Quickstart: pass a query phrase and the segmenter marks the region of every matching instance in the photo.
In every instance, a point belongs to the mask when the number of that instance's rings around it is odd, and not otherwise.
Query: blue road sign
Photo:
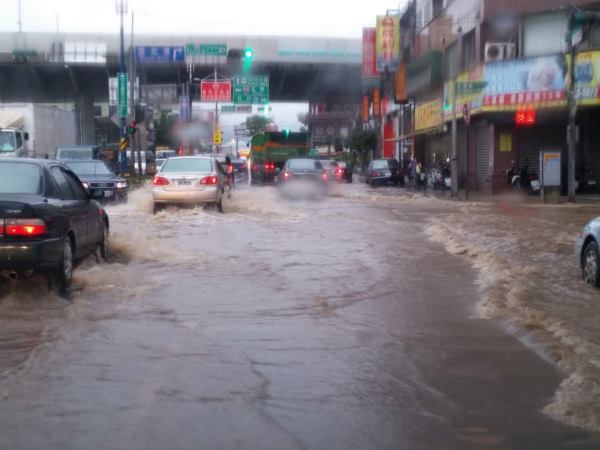
[[[182,46],[137,46],[135,51],[137,63],[162,63],[185,62],[185,48]]]
[[[181,96],[180,95],[179,100],[180,118],[181,122],[188,122],[189,120],[189,104],[188,97],[186,96]]]

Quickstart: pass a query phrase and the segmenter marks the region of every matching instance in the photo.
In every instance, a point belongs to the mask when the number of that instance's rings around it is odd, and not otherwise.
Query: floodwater
[[[274,188],[239,189],[225,206],[226,214],[203,208],[169,209],[154,215],[148,190],[133,191],[128,204],[107,208],[112,222],[112,261],[98,265],[93,257],[78,266],[71,296],[66,300],[47,293],[44,279],[0,283],[0,449],[600,449],[598,402],[598,292],[582,284],[573,261],[572,238],[594,211],[591,207],[538,207],[511,201],[455,203],[389,189],[374,190],[363,185],[343,185],[322,201],[283,201]]]

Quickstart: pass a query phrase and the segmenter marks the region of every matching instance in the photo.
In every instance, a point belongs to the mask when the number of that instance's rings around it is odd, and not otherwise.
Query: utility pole
[[[575,180],[576,136],[576,120],[577,108],[575,82],[575,62],[576,54],[572,36],[575,19],[575,11],[571,10],[568,20],[568,29],[566,38],[569,55],[569,82],[567,99],[568,119],[567,135],[568,141],[568,201],[575,203]]]
[[[136,76],[136,71],[134,39],[134,13],[132,10],[131,27],[131,35],[130,58],[130,75],[129,82],[131,97],[130,106],[131,110],[130,115],[132,120],[136,125],[137,129],[136,104],[135,86]],[[141,159],[141,150],[140,145],[136,145],[136,142],[139,138],[139,134],[137,131],[131,135],[131,148],[132,160],[137,162],[137,171],[140,176],[143,176],[143,167]],[[134,150],[136,153],[136,158],[133,157]],[[135,173],[135,166],[134,171]]]
[[[451,135],[451,194],[453,198],[458,198],[458,186],[457,141],[457,128],[456,105],[456,79],[454,78],[451,83],[452,89],[452,98],[451,102],[452,110]]]
[[[18,0],[18,21],[19,33],[22,33],[22,23],[21,4],[21,0]]]
[[[126,12],[127,6],[124,2],[126,0],[117,0],[117,13],[120,14],[120,73],[126,73],[124,49],[124,31],[123,16]],[[121,174],[125,174],[127,170],[127,158],[126,151],[122,150],[119,150],[120,154],[120,170]],[[120,121],[120,135],[122,139],[127,139],[126,128],[126,117],[121,114]],[[128,89],[125,85],[124,90]]]
[[[217,133],[220,137],[219,120],[218,101],[215,101],[215,128],[212,133]],[[214,73],[214,82],[217,83],[217,69],[215,66]],[[216,144],[216,153],[218,154],[220,150],[220,144]]]

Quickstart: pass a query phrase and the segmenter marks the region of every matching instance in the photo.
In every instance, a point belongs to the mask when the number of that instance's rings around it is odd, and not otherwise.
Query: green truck
[[[261,184],[270,183],[274,181],[277,174],[288,159],[296,157],[302,157],[307,158],[312,157],[310,133],[306,132],[293,132],[285,130],[280,132],[264,132],[258,133],[252,137],[251,143],[250,154],[251,180],[252,184]]]

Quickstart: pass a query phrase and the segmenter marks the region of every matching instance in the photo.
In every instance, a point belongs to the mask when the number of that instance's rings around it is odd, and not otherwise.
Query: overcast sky
[[[376,16],[398,8],[406,0],[368,0],[364,1],[340,0],[304,0],[300,1],[276,0],[126,0],[129,12],[135,11],[135,30],[144,33],[186,34],[191,33],[206,34],[259,34],[360,37],[362,26],[374,26]],[[115,10],[116,0],[21,0],[22,26],[24,31],[56,31],[57,19],[60,32],[117,32],[119,24]],[[1,0],[0,31],[18,31],[18,0]]]

